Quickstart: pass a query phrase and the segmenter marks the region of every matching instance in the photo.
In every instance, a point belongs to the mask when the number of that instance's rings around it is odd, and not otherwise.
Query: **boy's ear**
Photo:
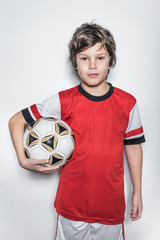
[[[112,65],[109,65],[108,70],[107,76],[108,75],[112,67]]]

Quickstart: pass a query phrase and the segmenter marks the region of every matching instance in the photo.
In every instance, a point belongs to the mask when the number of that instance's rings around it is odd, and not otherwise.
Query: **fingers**
[[[132,221],[135,221],[141,218],[142,214],[142,209],[137,208],[133,208],[131,211],[130,217]]]
[[[34,164],[37,165],[42,165],[50,163],[49,162],[49,160],[48,159],[44,159],[38,160],[39,159],[34,159]]]
[[[141,192],[133,192],[132,200],[132,204],[133,208],[131,211],[130,217],[132,221],[135,221],[141,218],[143,207]]]
[[[53,173],[57,171],[57,169],[58,171],[60,167],[58,166],[41,166],[39,170],[41,173]]]
[[[39,159],[29,159],[31,160],[33,165],[34,165],[32,170],[37,171],[35,172],[46,173],[53,173],[57,171],[60,167],[58,166],[52,166],[48,165],[48,166],[46,165],[50,162],[49,161],[48,159],[37,160]]]

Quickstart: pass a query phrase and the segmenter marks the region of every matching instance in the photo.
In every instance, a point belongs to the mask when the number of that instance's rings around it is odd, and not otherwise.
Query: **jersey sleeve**
[[[129,119],[127,128],[125,134],[124,141],[124,145],[140,144],[141,143],[145,142],[144,132],[143,129],[142,125],[138,108],[137,101],[131,110],[129,114]]]
[[[37,120],[41,118],[48,117],[53,117],[59,119],[61,118],[61,108],[60,103],[59,94],[56,94],[46,99],[41,103],[31,105],[30,107],[26,108],[21,111],[23,115],[23,116],[28,124],[30,124]]]

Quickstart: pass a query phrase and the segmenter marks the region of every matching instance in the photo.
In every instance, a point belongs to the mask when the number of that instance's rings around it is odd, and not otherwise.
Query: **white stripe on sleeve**
[[[31,108],[29,107],[28,106],[28,110],[30,114],[34,121],[36,121],[37,120],[32,112]]]

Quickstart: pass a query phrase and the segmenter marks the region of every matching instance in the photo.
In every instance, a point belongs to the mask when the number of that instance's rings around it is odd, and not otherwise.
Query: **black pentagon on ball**
[[[55,150],[57,146],[58,140],[56,136],[52,135],[48,136],[46,136],[46,137],[41,139],[42,146],[45,147],[45,145],[49,147],[53,150]]]
[[[29,146],[35,141],[38,139],[38,135],[36,139],[32,134],[29,134]]]
[[[63,157],[61,155],[57,154],[53,155],[55,154],[52,154],[49,159],[50,161],[50,165],[56,165],[62,162],[63,161]]]
[[[68,128],[64,125],[61,123],[56,123],[56,133],[60,135],[65,135],[69,133]]]
[[[60,134],[65,131],[68,130],[67,128],[59,124],[56,124],[59,126]]]

